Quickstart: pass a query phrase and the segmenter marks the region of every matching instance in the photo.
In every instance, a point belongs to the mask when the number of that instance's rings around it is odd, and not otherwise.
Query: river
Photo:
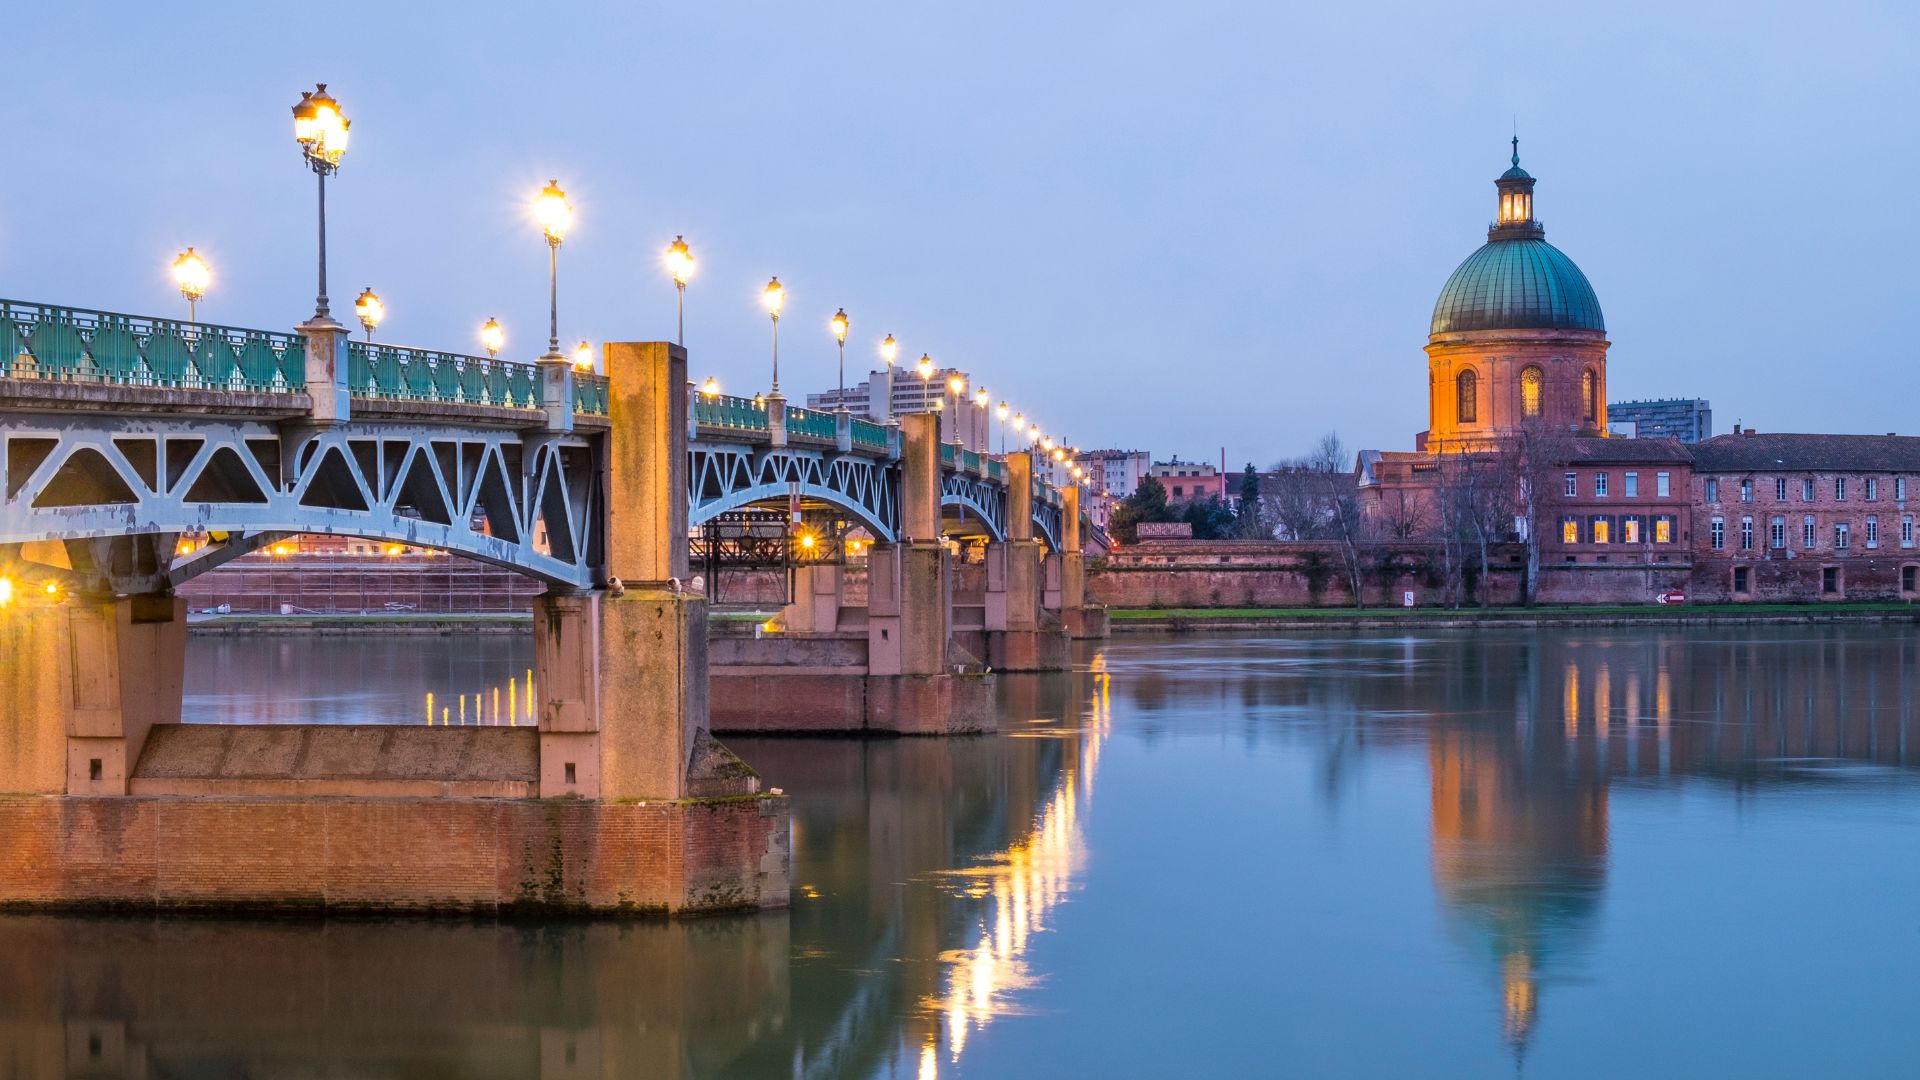
[[[0,916],[0,1077],[459,1077],[1592,1076],[1897,1076],[1920,1070],[1920,744],[1920,631],[1863,626],[1120,638],[1086,654],[1073,675],[1003,677],[1004,733],[956,740],[728,738],[727,743],[793,798],[795,891],[792,911],[667,923]],[[189,651],[187,719],[202,722],[523,722],[530,644],[519,637],[379,638],[194,638]]]

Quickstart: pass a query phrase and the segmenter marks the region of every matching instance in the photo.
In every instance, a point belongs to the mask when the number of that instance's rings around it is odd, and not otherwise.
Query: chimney
[[[1747,426],[1742,433],[1745,437],[1750,437],[1756,434],[1756,430],[1750,426]]]

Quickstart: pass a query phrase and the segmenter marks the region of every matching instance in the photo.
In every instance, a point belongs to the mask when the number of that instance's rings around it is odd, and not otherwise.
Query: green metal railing
[[[940,446],[940,454],[941,464],[945,466],[951,466],[954,464],[957,452],[955,447],[949,443],[943,442],[939,444]]]
[[[537,370],[532,364],[362,342],[348,342],[349,390],[354,396],[388,400],[448,402],[518,408],[536,408],[540,406]]]
[[[995,458],[990,460],[988,474],[991,479],[998,480],[1004,483],[1006,476],[1006,466],[1003,458]]]
[[[762,404],[757,404],[751,399],[732,396],[698,394],[696,398],[694,409],[695,424],[698,429],[718,429],[753,432],[767,432],[769,428],[767,408]]]
[[[261,393],[305,392],[305,338],[301,335],[6,300],[0,300],[0,377]],[[348,383],[352,395],[382,399],[471,403],[527,408],[539,407],[536,368],[530,364],[352,341],[348,345]],[[578,412],[604,416],[608,394],[606,377],[583,373],[576,376],[575,405]]]
[[[981,455],[972,451],[965,451],[963,455],[963,467],[965,471],[979,473],[981,465]]]
[[[303,391],[305,382],[304,339],[298,335],[161,319],[0,299],[0,376],[125,385],[279,393]]]
[[[872,448],[884,451],[888,446],[888,436],[886,426],[861,419],[853,419],[852,424],[852,441],[855,446]]]
[[[798,435],[831,441],[837,437],[837,423],[834,413],[789,406],[787,412],[787,433],[789,437]]]

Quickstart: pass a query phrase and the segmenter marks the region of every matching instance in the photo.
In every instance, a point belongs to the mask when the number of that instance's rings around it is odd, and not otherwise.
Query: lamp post
[[[369,286],[356,298],[355,307],[356,316],[366,330],[368,343],[371,343],[372,332],[384,318],[384,304]]]
[[[490,358],[497,358],[497,354],[504,345],[505,337],[503,329],[495,319],[490,317],[480,330],[479,336],[483,347],[488,353]]]
[[[313,322],[317,325],[332,325],[327,291],[325,195],[325,178],[337,170],[348,145],[350,124],[335,99],[326,92],[326,84],[320,82],[312,92],[302,92],[302,100],[293,107],[296,139],[301,145],[305,161],[316,175],[318,184],[318,289]]]
[[[695,261],[682,235],[676,235],[675,241],[668,246],[665,255],[666,264],[675,283],[677,292],[677,330],[676,343],[684,346],[684,296],[687,283],[694,269]]]
[[[844,360],[845,344],[850,322],[843,308],[839,308],[831,319],[830,326],[837,342],[839,370],[838,403],[838,411],[847,411],[845,400]]]
[[[965,380],[957,375],[949,377],[945,387],[954,400],[954,407],[951,414],[950,425],[952,429],[953,440],[957,448],[963,445],[962,437],[959,425],[965,402]]]
[[[974,403],[983,419],[987,416],[990,395],[986,387],[976,387],[974,398]],[[986,426],[983,422],[980,426],[981,444],[980,452],[983,456],[989,453],[991,444],[987,436]]]
[[[1000,451],[1002,458],[1006,454],[1006,424],[1009,414],[1009,407],[1005,401],[1000,401],[996,411],[997,418],[999,422],[1000,442]]]
[[[565,360],[559,348],[557,330],[557,252],[572,221],[572,210],[564,192],[558,185],[557,180],[551,180],[535,199],[535,214],[550,249],[550,328],[549,351],[539,359],[548,360]]]
[[[573,360],[576,371],[583,373],[591,373],[594,368],[594,362],[592,349],[588,341],[583,340],[578,343],[574,352]]]
[[[892,396],[895,365],[898,353],[898,344],[890,332],[878,347],[885,364],[884,383],[881,393],[881,406],[876,418],[883,422],[892,422]]]
[[[197,302],[204,297],[210,282],[210,270],[203,258],[191,246],[177,257],[172,267],[173,277],[183,296],[189,301],[190,311],[189,324],[197,324]]]
[[[700,394],[710,400],[718,396],[720,392],[720,388],[716,378],[710,375],[700,387]]]
[[[784,303],[784,288],[774,275],[763,291],[763,303],[770,314],[772,325],[772,383],[770,395],[779,395],[778,369],[778,323]]]

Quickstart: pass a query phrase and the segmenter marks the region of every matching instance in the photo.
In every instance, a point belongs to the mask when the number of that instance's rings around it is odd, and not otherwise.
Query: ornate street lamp
[[[593,351],[588,341],[582,340],[577,345],[574,354],[574,363],[576,370],[585,373],[592,373],[594,366]]]
[[[953,375],[947,382],[946,388],[955,400],[950,422],[952,429],[953,441],[957,447],[964,445],[959,423],[962,419],[966,385],[965,380],[957,375]]]
[[[784,288],[774,275],[763,291],[763,303],[770,315],[772,323],[772,384],[770,393],[775,395],[779,394],[778,369],[778,323],[784,303]]]
[[[676,285],[677,295],[677,332],[676,343],[684,346],[684,300],[685,288],[694,270],[695,261],[682,235],[676,235],[675,241],[669,245],[665,253],[665,263]]]
[[[898,353],[898,344],[892,335],[888,334],[880,344],[879,349],[881,355],[889,370],[893,367],[896,361]]]
[[[369,286],[356,299],[355,312],[358,319],[366,330],[368,343],[371,342],[372,333],[384,317],[384,304]]]
[[[190,323],[197,324],[197,302],[204,297],[210,282],[210,269],[202,257],[191,246],[178,256],[172,267],[173,277],[183,296],[190,302]]]
[[[830,321],[830,327],[837,341],[839,362],[838,411],[846,411],[845,396],[844,365],[845,344],[850,322],[843,308],[839,308]]]
[[[535,215],[550,249],[550,339],[548,352],[539,359],[546,360],[565,360],[558,346],[557,326],[557,253],[572,222],[572,210],[564,192],[558,185],[556,180],[551,180],[535,199]]]
[[[1000,431],[1000,454],[1005,457],[1006,425],[1009,415],[1009,407],[1005,401],[1001,401],[997,407],[996,414]]]
[[[718,396],[720,392],[720,388],[716,378],[710,375],[705,381],[700,388],[700,393],[710,400]]]
[[[490,317],[480,330],[479,334],[482,345],[488,353],[490,358],[496,358],[505,341],[504,330],[496,320]]]
[[[337,170],[348,145],[350,123],[341,110],[337,101],[326,92],[326,84],[320,83],[313,92],[303,92],[301,101],[293,107],[296,140],[300,143],[305,161],[316,175],[318,182],[318,291],[314,323],[332,324],[327,293],[325,200],[325,178]]]

